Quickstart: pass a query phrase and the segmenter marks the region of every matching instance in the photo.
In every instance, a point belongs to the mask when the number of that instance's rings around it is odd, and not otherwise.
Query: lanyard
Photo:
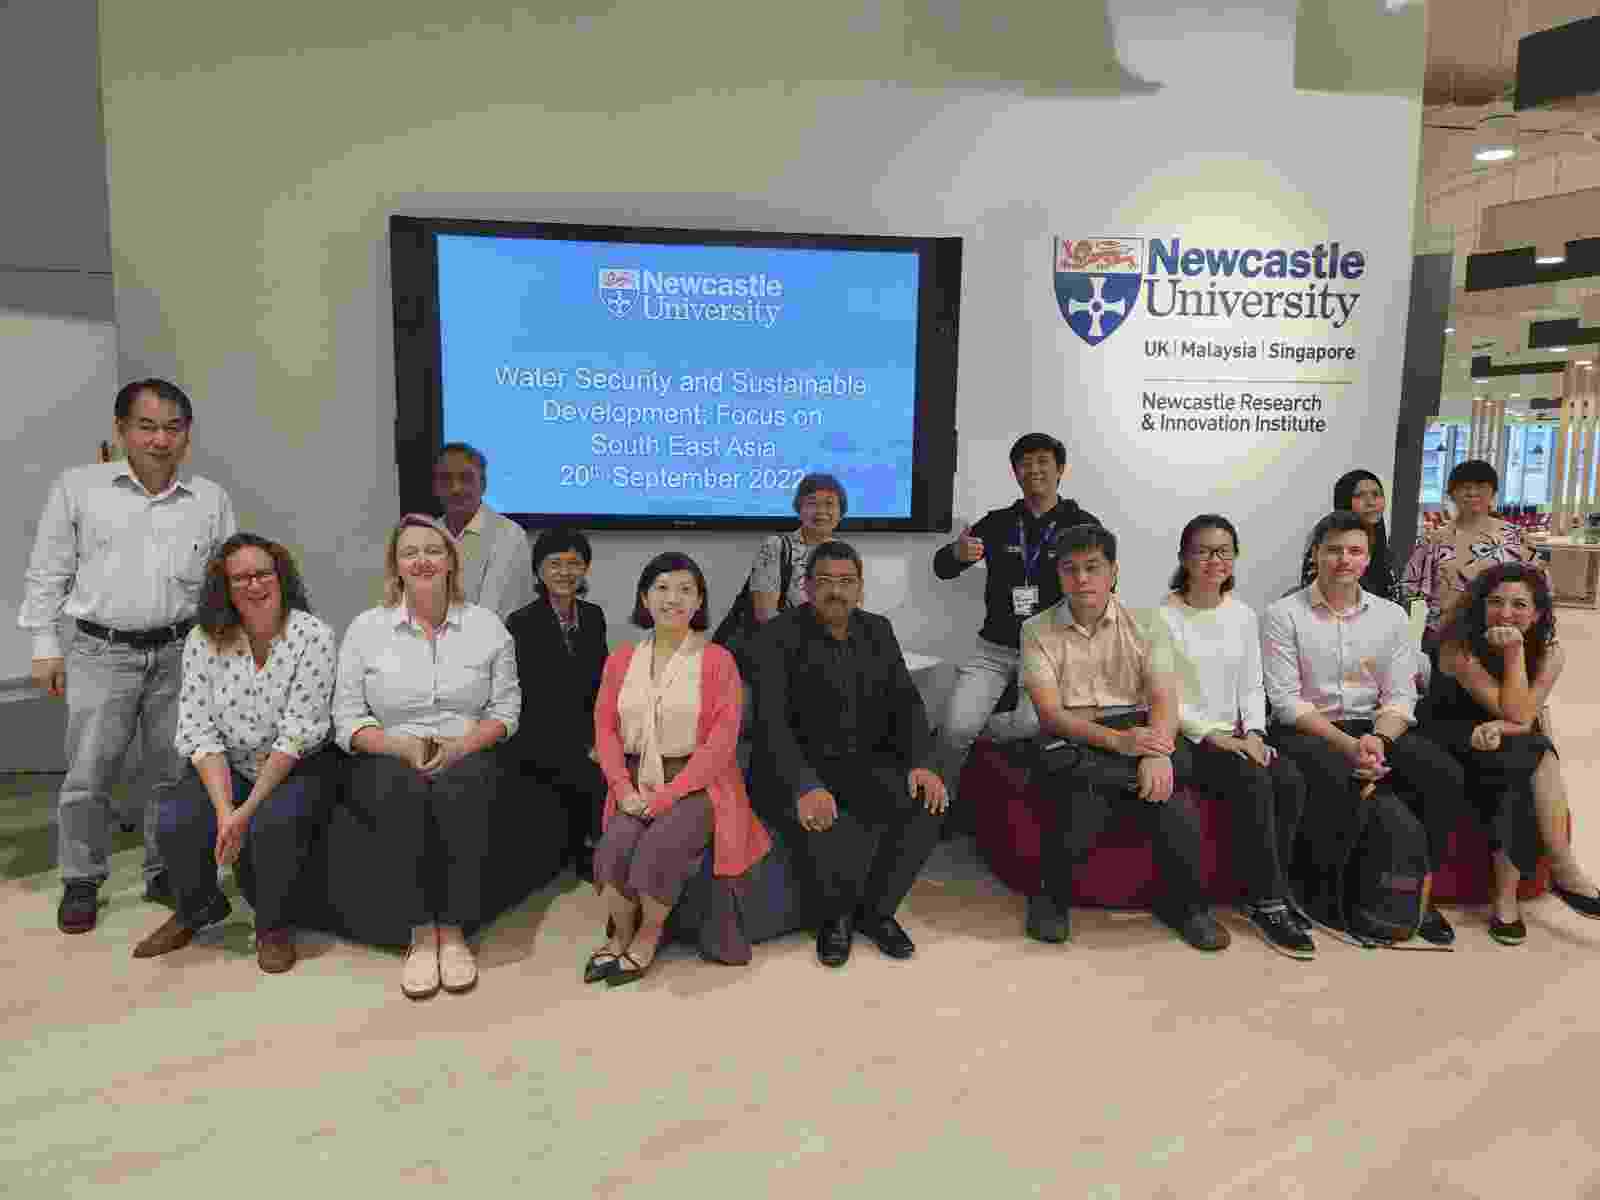
[[[1052,543],[1057,522],[1053,520],[1042,531],[1040,540],[1030,553],[1023,520],[1020,516],[1017,522],[1018,540],[1022,550],[1025,583],[1030,582],[1046,545]]]

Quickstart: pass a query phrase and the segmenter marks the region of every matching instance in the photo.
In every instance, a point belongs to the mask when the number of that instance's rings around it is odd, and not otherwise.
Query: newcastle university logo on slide
[[[626,317],[632,309],[639,291],[639,271],[635,269],[604,268],[599,271],[598,289],[600,299],[614,316],[619,318]]]
[[[1096,346],[1123,325],[1138,300],[1143,276],[1144,238],[1098,237],[1074,240],[1056,236],[1054,251],[1054,285],[1060,311],[1067,324],[1088,346]]]

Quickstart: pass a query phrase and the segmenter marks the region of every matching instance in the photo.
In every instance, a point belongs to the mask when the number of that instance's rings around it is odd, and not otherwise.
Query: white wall
[[[232,491],[244,522],[299,548],[314,599],[337,625],[372,601],[372,569],[397,506],[385,221],[398,212],[965,237],[966,273],[962,327],[958,517],[1014,498],[1004,451],[1017,434],[1036,427],[1059,432],[1073,449],[1072,494],[1125,535],[1124,593],[1147,600],[1160,588],[1182,520],[1206,507],[1238,516],[1249,548],[1242,594],[1259,600],[1292,577],[1303,533],[1346,466],[1391,472],[1415,167],[1417,108],[1409,99],[1301,94],[1292,90],[1293,3],[1272,0],[1180,15],[1150,2],[985,8],[931,0],[809,6],[615,3],[602,15],[541,18],[487,2],[446,20],[419,2],[351,11],[297,0],[214,23],[188,20],[176,0],[105,8],[101,29],[122,373],[171,373],[197,401],[195,464]],[[1209,474],[1202,455],[1163,467],[1150,447],[1114,433],[1107,415],[1132,396],[1105,347],[1088,359],[1057,313],[1048,265],[1052,236],[1126,233],[1119,223],[1216,235],[1324,236],[1349,227],[1373,255],[1372,359],[1334,439],[1255,447]],[[978,571],[954,586],[933,581],[928,564],[939,537],[863,536],[870,604],[892,614],[908,649],[962,654],[980,618]],[[625,620],[637,567],[662,544],[657,534],[602,537],[593,589],[615,624]],[[706,534],[674,539],[702,559],[719,605],[740,586],[756,537]]]

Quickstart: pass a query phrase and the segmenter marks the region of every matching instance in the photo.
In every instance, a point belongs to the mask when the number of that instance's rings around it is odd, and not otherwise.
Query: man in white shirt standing
[[[492,610],[503,620],[535,598],[531,551],[527,533],[521,526],[483,503],[487,470],[486,457],[473,446],[458,442],[445,445],[436,458],[433,471],[433,493],[441,505],[446,526],[458,542],[463,562],[462,586],[467,601]]]
[[[36,686],[67,701],[66,759],[69,766],[58,797],[58,847],[64,888],[57,924],[66,933],[85,933],[96,925],[99,887],[108,876],[112,787],[136,732],[155,791],[145,804],[145,899],[172,902],[156,838],[158,807],[186,766],[175,750],[182,654],[213,549],[237,530],[228,494],[208,479],[177,477],[189,446],[193,405],[181,389],[166,380],[150,379],[129,384],[118,393],[114,405],[115,429],[126,451],[127,460],[68,469],[52,484],[38,528],[17,624],[34,633],[31,674]],[[56,622],[64,616],[73,622],[71,645],[63,653]]]

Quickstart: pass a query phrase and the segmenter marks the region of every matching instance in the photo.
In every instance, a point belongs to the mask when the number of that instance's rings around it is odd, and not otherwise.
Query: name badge
[[[1026,617],[1033,615],[1038,607],[1039,599],[1039,592],[1036,586],[1029,585],[1011,588],[1014,615]]]

